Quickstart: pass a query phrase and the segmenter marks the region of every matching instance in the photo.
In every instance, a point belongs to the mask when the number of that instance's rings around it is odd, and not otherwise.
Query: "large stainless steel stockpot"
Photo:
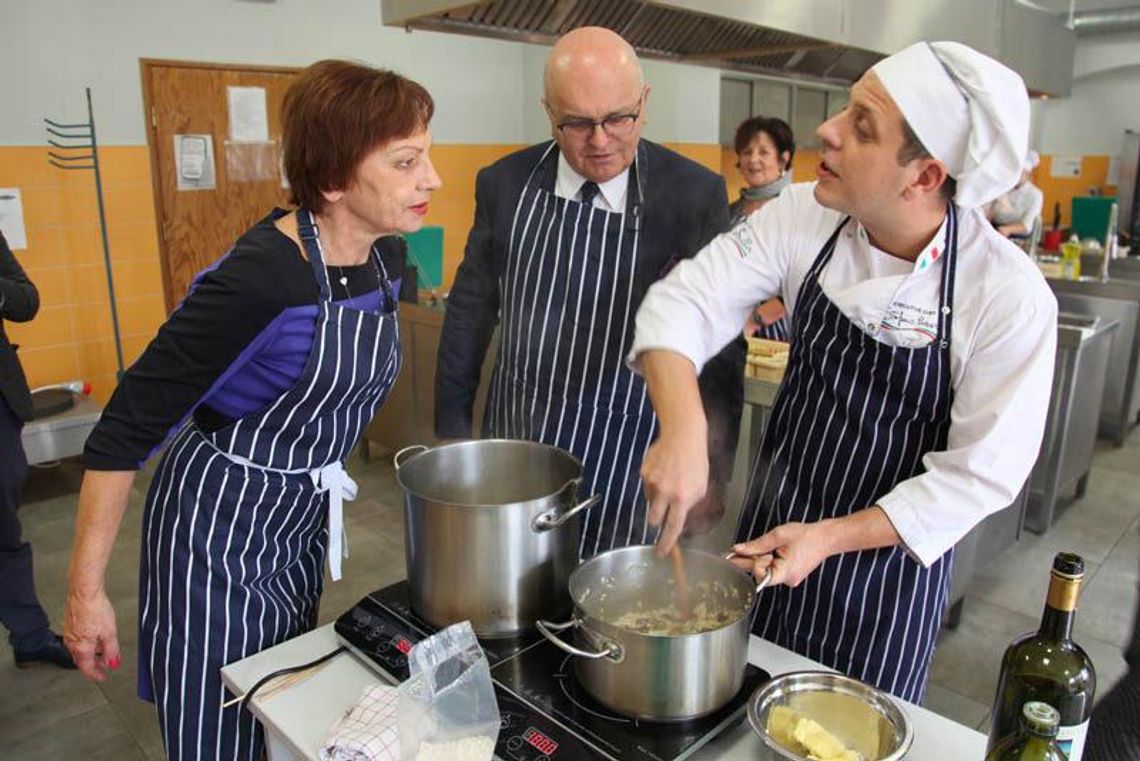
[[[577,564],[581,513],[599,499],[595,496],[580,502],[577,495],[582,463],[565,451],[541,443],[509,440],[472,440],[435,447],[409,447],[395,454],[396,477],[405,494],[405,550],[412,608],[428,622],[440,628],[467,619],[480,637],[506,637],[534,627],[537,618],[565,615],[571,606],[567,580]]]
[[[542,635],[576,658],[575,672],[581,686],[600,703],[624,715],[655,721],[682,721],[715,712],[740,691],[747,662],[751,612],[756,596],[768,579],[759,584],[725,558],[693,550],[682,550],[694,616],[716,611],[726,611],[728,622],[704,631],[686,634],[652,634],[633,630],[622,625],[632,612],[668,609],[676,603],[676,589],[672,581],[669,561],[657,557],[653,546],[635,546],[606,552],[581,564],[570,576],[569,587],[574,604],[574,618],[564,623],[537,622]],[[576,647],[563,642],[555,632],[573,628]]]

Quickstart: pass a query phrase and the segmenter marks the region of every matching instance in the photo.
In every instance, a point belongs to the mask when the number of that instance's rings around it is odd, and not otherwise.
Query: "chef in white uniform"
[[[1044,202],[1043,192],[1031,182],[1031,174],[1040,161],[1036,151],[1029,150],[1018,184],[1006,193],[997,198],[988,208],[988,216],[998,232],[1007,237],[1023,237],[1030,234],[1035,220],[1041,216]]]
[[[977,522],[1014,501],[1037,457],[1049,401],[1056,339],[1056,301],[1032,261],[991,226],[979,208],[1016,184],[1027,148],[1029,107],[1022,78],[1002,64],[956,42],[923,42],[881,61],[852,87],[849,106],[818,129],[822,147],[817,183],[794,185],[651,288],[638,313],[630,363],[644,373],[660,423],[660,434],[642,467],[651,523],[664,522],[658,550],[667,552],[681,535],[689,509],[704,491],[707,468],[697,372],[734,334],[755,303],[779,295],[793,313],[791,357],[754,470],[737,529],[737,563],[772,581],[756,608],[755,633],[909,700],[921,701],[949,586],[953,547]]]

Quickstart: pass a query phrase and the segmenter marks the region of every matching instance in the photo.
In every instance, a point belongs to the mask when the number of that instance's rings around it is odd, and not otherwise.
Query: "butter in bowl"
[[[760,757],[777,761],[896,761],[904,757],[913,740],[913,729],[907,716],[891,697],[865,683],[837,673],[805,671],[780,675],[756,690],[748,703],[748,715],[751,726],[763,742],[764,750]]]

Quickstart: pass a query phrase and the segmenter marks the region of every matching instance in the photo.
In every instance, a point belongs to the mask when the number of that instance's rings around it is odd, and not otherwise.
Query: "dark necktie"
[[[591,181],[586,181],[580,188],[581,203],[588,205],[592,205],[593,198],[599,193],[599,186],[595,183]]]

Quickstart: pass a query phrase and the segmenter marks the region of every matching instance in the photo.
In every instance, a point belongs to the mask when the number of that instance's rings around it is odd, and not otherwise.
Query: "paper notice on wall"
[[[1106,177],[1106,185],[1115,186],[1119,184],[1120,166],[1119,157],[1111,156],[1109,160]]]
[[[212,134],[175,134],[173,138],[176,169],[177,189],[181,191],[214,189],[216,185],[215,159]]]
[[[261,182],[278,180],[279,154],[278,144],[272,141],[261,143],[244,143],[227,141],[224,147],[227,182]]]
[[[1075,178],[1080,177],[1081,173],[1082,157],[1079,155],[1055,155],[1051,156],[1050,174],[1052,178]]]
[[[265,87],[236,87],[232,86],[227,88],[229,116],[229,140],[235,142],[265,142],[269,140],[268,120]]]
[[[11,250],[27,250],[27,239],[22,204],[21,192],[19,188],[0,188],[0,230],[3,234]]]
[[[280,177],[280,185],[282,189],[291,190],[291,186],[288,177],[284,164],[284,157],[283,146],[279,152],[279,160],[278,165]]]

